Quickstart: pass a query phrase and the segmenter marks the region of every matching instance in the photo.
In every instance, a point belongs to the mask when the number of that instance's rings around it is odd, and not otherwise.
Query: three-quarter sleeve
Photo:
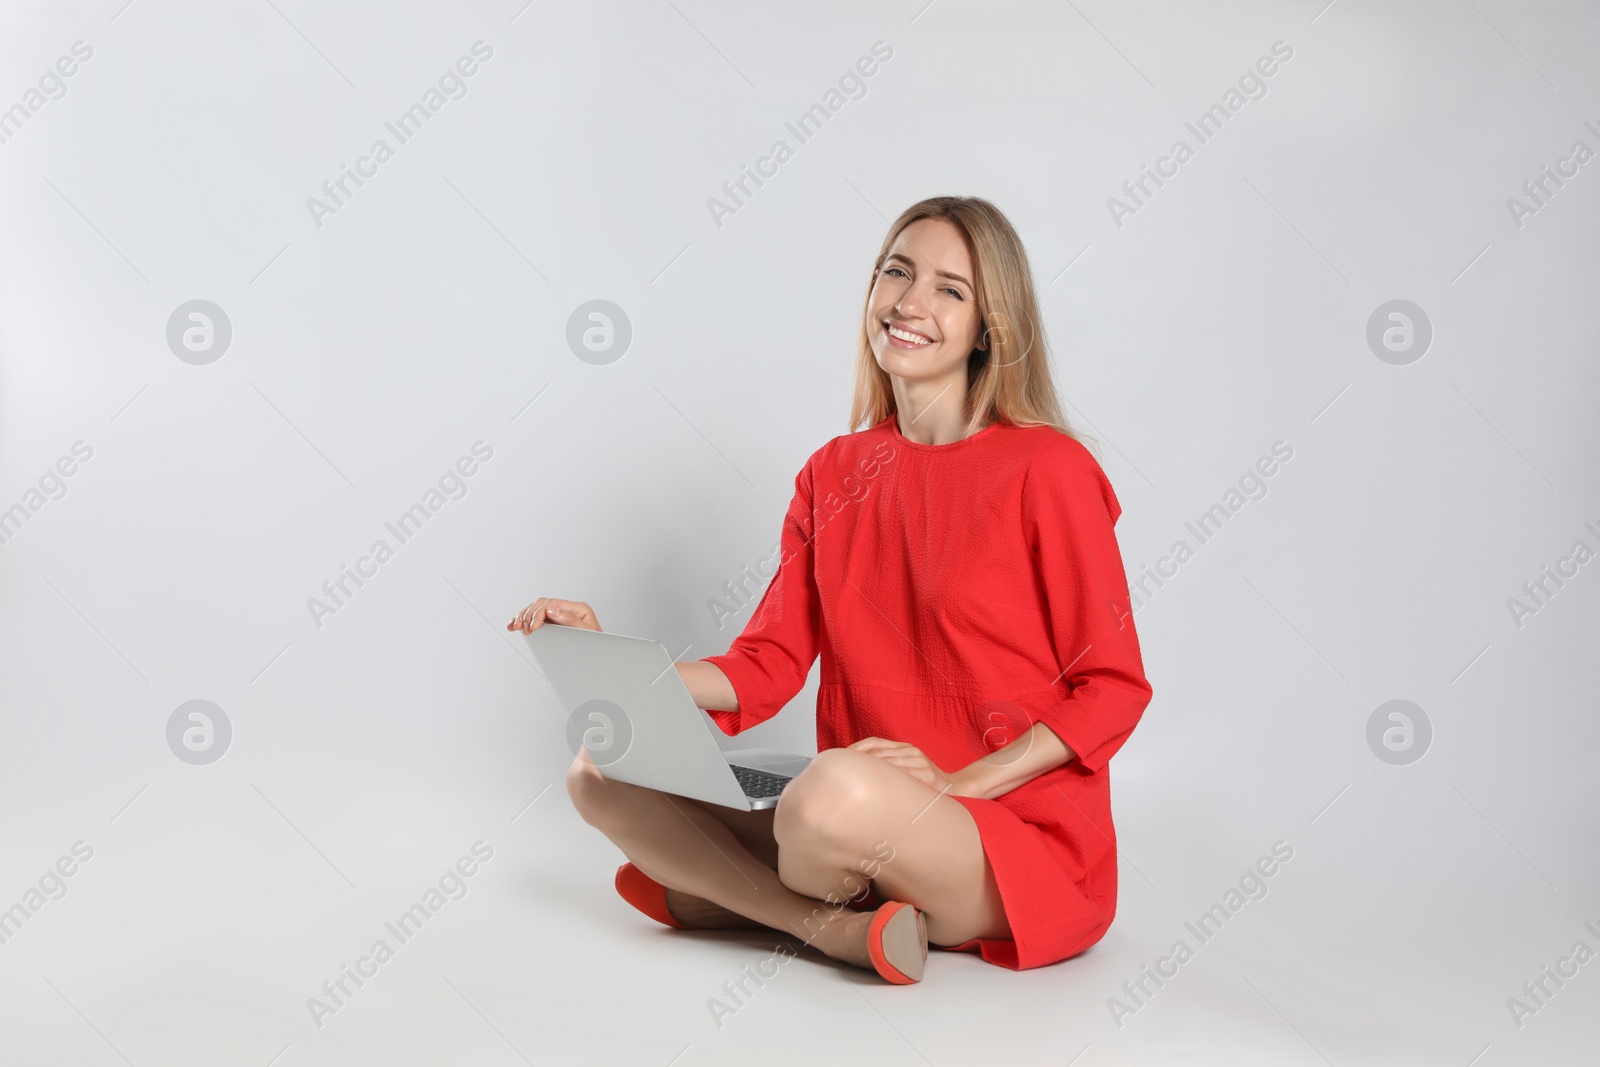
[[[779,544],[778,567],[742,633],[731,644],[727,653],[704,658],[722,670],[732,685],[738,701],[738,711],[706,709],[708,714],[724,732],[732,736],[774,717],[804,686],[811,667],[819,654],[821,617],[820,602],[814,574],[814,554],[810,533],[814,529],[813,498],[813,456],[796,476],[795,491],[784,520]]]
[[[1022,484],[1022,512],[1063,680],[1071,687],[1068,697],[1041,710],[1038,717],[1074,751],[1084,770],[1100,770],[1128,738],[1153,695],[1145,674],[1134,624],[1125,570],[1113,529],[1121,508],[1099,462],[1075,439],[1063,438],[1036,453]]]

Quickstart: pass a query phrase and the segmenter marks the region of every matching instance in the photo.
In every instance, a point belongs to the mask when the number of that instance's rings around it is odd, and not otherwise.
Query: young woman
[[[1029,267],[1021,241],[1000,211],[981,198],[937,197],[913,205],[892,224],[874,267],[862,321],[851,428],[813,454],[799,473],[782,531],[777,570],[747,625],[725,654],[677,665],[692,698],[731,736],[767,720],[800,691],[820,654],[816,758],[787,786],[775,810],[744,812],[605,779],[581,751],[566,780],[576,809],[629,857],[615,878],[618,891],[643,912],[678,928],[770,927],[796,936],[826,954],[902,984],[921,980],[929,943],[1016,970],[1044,965],[1080,953],[1102,937],[1114,917],[1118,876],[1106,763],[1130,735],[1150,699],[1114,526],[1121,509],[1101,466],[1069,430],[1058,405]],[[593,610],[582,602],[539,598],[507,624],[525,633],[547,622],[599,629]]]

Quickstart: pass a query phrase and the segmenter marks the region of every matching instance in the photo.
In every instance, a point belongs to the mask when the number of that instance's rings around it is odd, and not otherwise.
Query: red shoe
[[[905,902],[891,901],[876,910],[868,931],[868,951],[877,973],[892,984],[914,984],[922,979],[928,948],[925,919],[917,909]]]
[[[640,870],[630,861],[617,868],[614,882],[617,893],[639,911],[667,926],[677,929],[691,929],[672,916],[666,905],[666,888]]]

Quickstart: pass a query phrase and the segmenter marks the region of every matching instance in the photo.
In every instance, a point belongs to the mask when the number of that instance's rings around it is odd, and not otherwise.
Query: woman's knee
[[[872,793],[871,776],[878,758],[865,753],[839,748],[822,751],[784,789],[774,817],[773,833],[780,845],[853,838],[862,825],[862,813],[870,806]]]
[[[625,783],[612,781],[603,775],[584,751],[580,751],[567,772],[565,783],[568,795],[576,811],[590,825],[600,827],[623,800],[622,793],[627,789],[635,788]]]

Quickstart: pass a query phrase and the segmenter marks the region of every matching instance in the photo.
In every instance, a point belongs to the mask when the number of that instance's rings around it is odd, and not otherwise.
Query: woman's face
[[[868,336],[879,367],[891,375],[912,381],[965,380],[967,359],[976,346],[981,327],[974,288],[971,256],[962,232],[949,220],[926,218],[912,223],[893,241],[868,298]]]

